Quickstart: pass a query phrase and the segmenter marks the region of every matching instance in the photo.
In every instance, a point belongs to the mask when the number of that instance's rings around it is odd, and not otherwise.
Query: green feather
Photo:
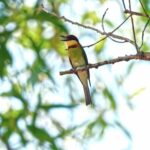
[[[71,64],[73,68],[78,68],[83,67],[87,65],[88,65],[88,60],[85,52],[81,45],[79,44],[80,46],[77,47],[73,47],[68,49],[69,53],[69,59]],[[81,82],[83,86],[84,91],[86,100],[86,105],[91,104],[91,100],[90,93],[88,85],[88,79],[90,84],[90,75],[89,70],[84,70],[86,71],[81,71],[77,73],[77,75]]]

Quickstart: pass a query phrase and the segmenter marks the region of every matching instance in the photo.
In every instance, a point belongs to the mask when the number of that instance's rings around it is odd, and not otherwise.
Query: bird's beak
[[[61,37],[61,41],[68,41],[67,37],[63,35],[59,36]]]

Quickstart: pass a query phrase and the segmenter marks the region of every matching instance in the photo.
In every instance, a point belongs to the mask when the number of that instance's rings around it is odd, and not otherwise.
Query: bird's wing
[[[83,57],[84,57],[86,65],[88,65],[88,61],[87,56],[83,48],[82,49]],[[88,68],[87,73],[88,71],[88,78],[90,86],[91,86],[90,76],[90,72]]]

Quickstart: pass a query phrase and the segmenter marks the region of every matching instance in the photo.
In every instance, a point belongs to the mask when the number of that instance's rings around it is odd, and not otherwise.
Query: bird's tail
[[[85,86],[84,84],[83,87],[85,96],[86,104],[87,105],[91,104],[92,103],[89,89],[88,84]]]

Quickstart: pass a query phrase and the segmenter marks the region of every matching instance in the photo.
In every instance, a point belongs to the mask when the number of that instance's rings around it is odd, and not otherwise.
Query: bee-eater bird
[[[62,41],[65,41],[67,48],[70,62],[74,70],[75,69],[83,67],[87,67],[85,66],[88,65],[88,60],[85,52],[79,41],[76,36],[72,35],[68,35],[66,36],[60,36],[62,37]],[[87,70],[81,71],[77,71],[77,75],[83,86],[84,91],[85,95],[86,105],[88,105],[92,103],[89,89],[88,82],[88,80],[90,85],[90,74],[88,68]]]

